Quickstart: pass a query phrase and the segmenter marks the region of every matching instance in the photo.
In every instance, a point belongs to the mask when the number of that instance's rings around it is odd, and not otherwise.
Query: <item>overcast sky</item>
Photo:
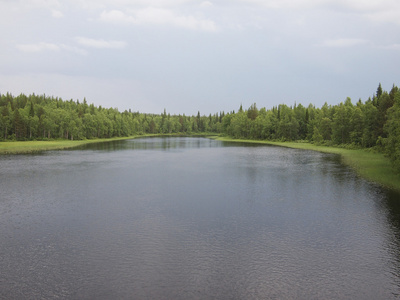
[[[207,1],[181,0],[0,0],[0,93],[10,92],[14,95],[36,93],[57,96],[65,100],[86,98],[88,102],[105,107],[116,107],[121,111],[128,109],[148,113],[162,113],[165,107],[169,113],[204,114],[235,110],[242,104],[245,109],[255,102],[259,108],[283,104],[292,105],[296,102],[306,106],[311,103],[319,107],[326,103],[336,105],[350,96],[354,104],[360,98],[364,101],[375,92],[380,81],[385,90],[390,90],[393,84],[400,85],[400,0],[229,0]]]

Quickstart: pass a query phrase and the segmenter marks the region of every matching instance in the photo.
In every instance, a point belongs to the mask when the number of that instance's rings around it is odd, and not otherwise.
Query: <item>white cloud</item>
[[[62,44],[61,43],[60,48],[69,52],[71,52],[82,55],[86,55],[89,53],[85,50],[74,46],[64,45],[66,44]]]
[[[347,47],[351,47],[366,44],[368,43],[368,41],[363,39],[356,39],[343,38],[339,39],[329,39],[324,41],[321,45],[321,46],[328,47],[342,48]]]
[[[64,77],[55,77],[53,73],[47,78],[54,78],[52,84],[42,80],[35,81],[29,88],[42,87],[43,92],[63,96],[74,90],[77,82],[83,86],[77,95],[89,97],[93,86],[87,87],[88,80],[84,76],[93,76],[93,85],[98,87],[98,94],[91,96],[96,103],[103,101],[109,106],[114,105],[104,91],[112,88],[103,84],[102,78],[124,78],[128,83],[133,79],[148,83],[141,93],[124,85],[115,89],[121,92],[120,98],[132,99],[132,95],[139,95],[136,99],[153,100],[157,107],[166,107],[159,99],[164,99],[169,110],[178,99],[183,103],[193,95],[197,96],[194,106],[207,102],[200,98],[213,99],[217,102],[226,100],[226,108],[233,108],[229,101],[241,101],[245,98],[264,99],[263,107],[269,99],[280,99],[301,96],[302,87],[307,83],[332,88],[332,77],[337,75],[335,85],[344,87],[340,83],[364,76],[362,80],[377,82],[399,78],[400,62],[397,58],[400,48],[400,31],[399,0],[238,0],[232,1],[192,0],[0,0],[0,27],[6,29],[2,31],[3,38],[0,42],[0,57],[8,57],[0,61],[1,73],[10,76],[15,73],[58,72],[78,78],[66,88]],[[288,79],[293,88],[286,95],[271,95],[267,90],[265,81],[282,88]],[[5,83],[0,79],[3,89],[14,84],[16,92],[22,85],[20,78],[12,77]],[[221,30],[223,34],[202,34]],[[97,53],[89,59],[84,56],[92,52]],[[320,88],[313,94],[325,95]],[[301,73],[302,85],[295,79],[300,77]],[[342,90],[346,97],[348,90]],[[286,74],[296,74],[289,78]],[[124,51],[134,44],[129,51]]]
[[[392,23],[398,25],[400,25],[400,8],[396,10],[380,11],[375,12],[366,14],[366,17],[373,21],[383,23]]]
[[[82,37],[76,37],[76,41],[80,44],[87,47],[98,48],[118,49],[122,49],[126,46],[126,42],[122,41],[111,40],[107,41],[102,39],[94,39]]]
[[[253,4],[272,8],[285,9],[310,8],[315,8],[319,7],[332,8],[334,7],[343,9],[344,10],[369,11],[377,11],[399,9],[400,3],[396,0],[367,0],[369,1],[361,0],[238,0],[242,3]]]
[[[370,12],[389,11],[394,9],[398,10],[400,6],[398,1],[392,0],[367,0],[369,1],[361,0],[326,0],[321,3],[328,7],[335,7],[340,8],[343,10],[347,10],[361,12]]]
[[[57,51],[64,50],[70,52],[71,52],[82,55],[86,55],[87,51],[84,50],[77,47],[71,46],[64,44],[56,44],[52,43],[38,42],[40,43],[24,44],[17,44],[16,47],[19,50],[23,52],[28,52],[35,53],[46,51]]]
[[[134,17],[127,15],[121,11],[117,10],[113,10],[109,11],[103,11],[100,15],[100,20],[105,22],[116,23],[134,23],[136,22]]]
[[[268,8],[281,9],[290,9],[309,8],[316,7],[324,3],[328,2],[330,1],[322,0],[294,0],[296,1],[290,0],[240,0],[240,2],[244,3],[260,5]]]
[[[218,30],[217,25],[211,20],[205,19],[191,15],[183,15],[175,13],[173,10],[169,9],[150,7],[139,9],[130,11],[130,14],[117,10],[103,11],[100,16],[100,20],[102,21],[114,23],[128,23],[140,25],[171,25],[188,29],[195,30],[209,31],[214,32]]]
[[[61,18],[63,17],[63,13],[61,11],[57,10],[52,10],[51,13],[52,13],[52,17],[57,18]]]
[[[28,1],[20,1],[24,3],[29,3],[29,4],[43,7],[54,6],[58,6],[60,5],[60,1],[58,0],[32,0]]]
[[[39,42],[41,43],[27,44],[17,44],[16,46],[20,51],[27,52],[32,52],[51,51],[59,51],[60,49],[60,47],[59,46],[55,44],[49,43]]]
[[[212,7],[213,5],[213,3],[209,1],[205,1],[201,3],[200,6],[204,8]]]
[[[152,6],[173,6],[180,5],[188,3],[193,2],[193,0],[71,0],[69,1],[77,3],[80,5],[86,5],[84,4],[90,5],[94,3],[96,3],[104,7],[113,5],[114,6],[145,6],[143,5]]]
[[[369,1],[361,0],[238,0],[245,5],[257,5],[268,8],[283,10],[312,10],[319,9],[334,12],[348,13],[360,15],[374,21],[385,23],[391,23],[400,25],[400,1],[396,0],[367,0]]]
[[[58,18],[63,17],[63,13],[60,10],[62,6],[59,0],[36,0],[24,1],[20,0],[22,1],[12,1],[13,3],[14,9],[21,10],[43,9],[46,10],[50,11],[52,16],[56,18]]]

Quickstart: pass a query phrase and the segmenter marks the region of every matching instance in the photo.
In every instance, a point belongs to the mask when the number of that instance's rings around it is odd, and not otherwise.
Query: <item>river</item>
[[[400,295],[400,195],[360,178],[348,167],[342,164],[338,155],[263,145],[230,143],[203,138],[172,137],[168,138],[145,138],[88,145],[74,150],[44,152],[39,154],[0,156],[0,299],[291,299],[398,299]]]

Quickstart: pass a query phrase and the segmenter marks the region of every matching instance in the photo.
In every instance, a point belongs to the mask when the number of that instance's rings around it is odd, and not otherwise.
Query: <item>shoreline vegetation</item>
[[[312,144],[308,142],[279,142],[259,140],[237,139],[219,136],[214,139],[229,142],[248,143],[252,143],[299,149],[315,151],[340,155],[342,162],[354,169],[359,176],[371,182],[374,182],[382,186],[398,191],[400,191],[400,174],[396,172],[389,158],[382,153],[369,149],[350,149]]]
[[[130,139],[137,137],[136,135],[132,137],[123,137],[98,139],[82,140],[57,140],[35,141],[12,141],[0,142],[0,155],[7,155],[24,154],[35,153],[44,151],[57,150],[62,150],[74,148],[78,147],[82,145],[93,143],[106,142],[119,140]]]
[[[57,150],[62,150],[75,148],[84,145],[94,143],[99,143],[115,141],[132,139],[144,137],[154,137],[161,136],[165,137],[172,136],[215,136],[215,134],[210,134],[205,133],[201,134],[193,134],[189,135],[185,134],[150,134],[136,135],[125,137],[104,138],[100,138],[80,140],[64,140],[66,139],[58,140],[32,141],[0,141],[0,155],[5,155],[26,154],[35,153],[44,151]]]
[[[150,136],[215,136],[233,141],[252,143],[259,143],[339,154],[343,162],[353,167],[361,177],[400,191],[400,90],[394,83],[390,92],[384,91],[380,83],[375,94],[364,102],[360,99],[354,104],[349,98],[337,105],[324,104],[320,109],[311,104],[305,106],[295,103],[293,107],[283,104],[268,109],[264,107],[259,109],[254,102],[247,110],[240,105],[239,111],[221,112],[202,116],[198,110],[197,115],[173,114],[167,113],[166,109],[160,114],[153,114],[134,112],[130,109],[120,113],[117,108],[105,108],[88,103],[84,97],[83,102],[63,99],[56,97],[36,94],[14,96],[9,93],[0,94],[0,154],[30,153],[47,150],[67,149],[80,146],[85,144]]]

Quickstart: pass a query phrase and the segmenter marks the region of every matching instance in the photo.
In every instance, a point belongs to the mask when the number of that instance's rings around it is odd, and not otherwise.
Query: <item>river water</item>
[[[95,144],[72,150],[44,152],[40,154],[0,156],[0,299],[346,299],[398,299],[400,295],[400,195],[359,178],[352,170],[341,163],[339,156],[309,151],[247,144],[234,144],[202,138],[142,138],[132,140]]]

